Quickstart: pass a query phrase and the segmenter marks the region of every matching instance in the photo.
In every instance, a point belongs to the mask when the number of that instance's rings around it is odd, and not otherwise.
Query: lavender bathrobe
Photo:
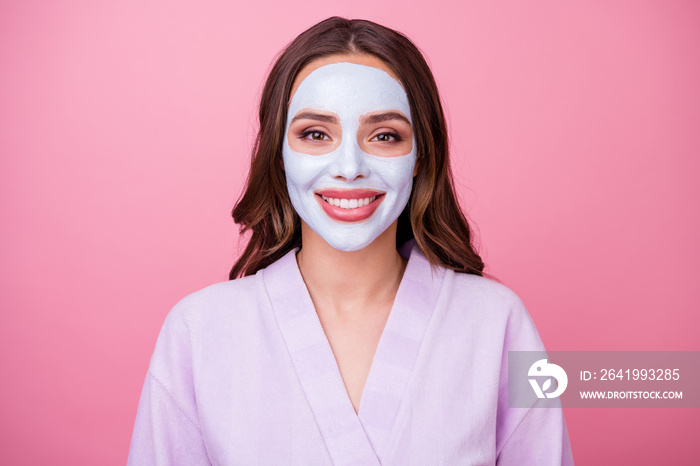
[[[507,407],[507,350],[544,350],[535,326],[519,298],[507,288],[487,279],[439,267],[435,272],[412,240],[398,251],[409,260],[366,381],[358,414],[354,411],[329,344],[300,273],[293,250],[255,275],[210,286],[183,299],[169,313],[160,332],[142,391],[128,459],[128,465],[538,465],[573,464],[565,423],[560,409]]]

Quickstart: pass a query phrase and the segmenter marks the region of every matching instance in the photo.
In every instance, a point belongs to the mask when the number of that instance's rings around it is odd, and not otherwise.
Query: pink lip
[[[385,197],[383,192],[364,189],[359,189],[347,190],[332,188],[318,190],[315,194],[317,201],[329,217],[335,220],[343,222],[356,222],[365,220],[371,216]],[[353,209],[344,209],[330,204],[323,200],[321,194],[327,197],[342,199],[358,199],[378,196],[372,203]]]
[[[374,196],[378,196],[385,193],[381,191],[372,190],[368,189],[350,189],[350,190],[334,188],[328,188],[316,191],[315,194],[321,194],[327,197],[333,198],[346,199],[357,199],[366,198]]]

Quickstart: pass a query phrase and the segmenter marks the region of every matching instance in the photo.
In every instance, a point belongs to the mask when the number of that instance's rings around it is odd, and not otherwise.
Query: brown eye
[[[371,139],[376,141],[385,143],[396,142],[401,141],[402,139],[398,134],[392,133],[380,133],[375,136]]]
[[[330,140],[326,133],[322,131],[313,130],[309,131],[304,131],[298,138],[315,141],[321,141]]]

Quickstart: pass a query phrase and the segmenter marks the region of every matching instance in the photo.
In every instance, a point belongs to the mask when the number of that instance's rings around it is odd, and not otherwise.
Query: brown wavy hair
[[[373,55],[387,64],[398,77],[408,95],[417,147],[417,172],[408,204],[398,219],[397,246],[414,237],[417,245],[433,266],[440,265],[461,272],[482,275],[484,263],[475,250],[469,224],[455,197],[454,183],[449,161],[448,135],[443,111],[434,77],[418,48],[403,34],[370,21],[331,17],[304,31],[281,52],[270,72],[263,89],[259,109],[259,130],[252,149],[251,166],[245,189],[232,211],[233,220],[240,225],[240,234],[251,233],[246,249],[230,271],[230,279],[251,275],[273,263],[292,249],[301,245],[301,221],[289,199],[282,159],[282,145],[286,127],[288,103],[293,82],[300,70],[312,61],[325,56],[359,53]]]

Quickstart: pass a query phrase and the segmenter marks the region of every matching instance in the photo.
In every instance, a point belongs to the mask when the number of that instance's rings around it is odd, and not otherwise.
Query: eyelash
[[[392,132],[381,132],[383,133],[379,133],[372,138],[373,139],[379,136],[385,135],[388,136],[392,137],[395,139],[392,141],[377,141],[380,142],[399,142],[403,141],[403,140],[399,134]]]
[[[318,142],[324,140],[328,136],[325,132],[317,130],[308,130],[303,132],[299,135],[299,139],[307,139],[307,137],[310,141],[314,141]],[[324,139],[316,140],[318,139],[308,138],[309,135],[313,134],[316,133],[320,134],[324,136]]]
[[[299,135],[299,139],[303,140],[306,139],[313,141],[319,142],[324,140],[328,136],[325,132],[317,130],[308,130],[303,132]],[[393,138],[393,141],[376,141],[379,142],[384,142],[388,143],[395,142],[400,142],[404,140],[399,134],[392,132],[383,132],[376,135],[371,139],[376,138],[380,136],[385,135]],[[315,133],[320,134],[324,136],[324,139],[317,139],[309,138],[307,137]]]

